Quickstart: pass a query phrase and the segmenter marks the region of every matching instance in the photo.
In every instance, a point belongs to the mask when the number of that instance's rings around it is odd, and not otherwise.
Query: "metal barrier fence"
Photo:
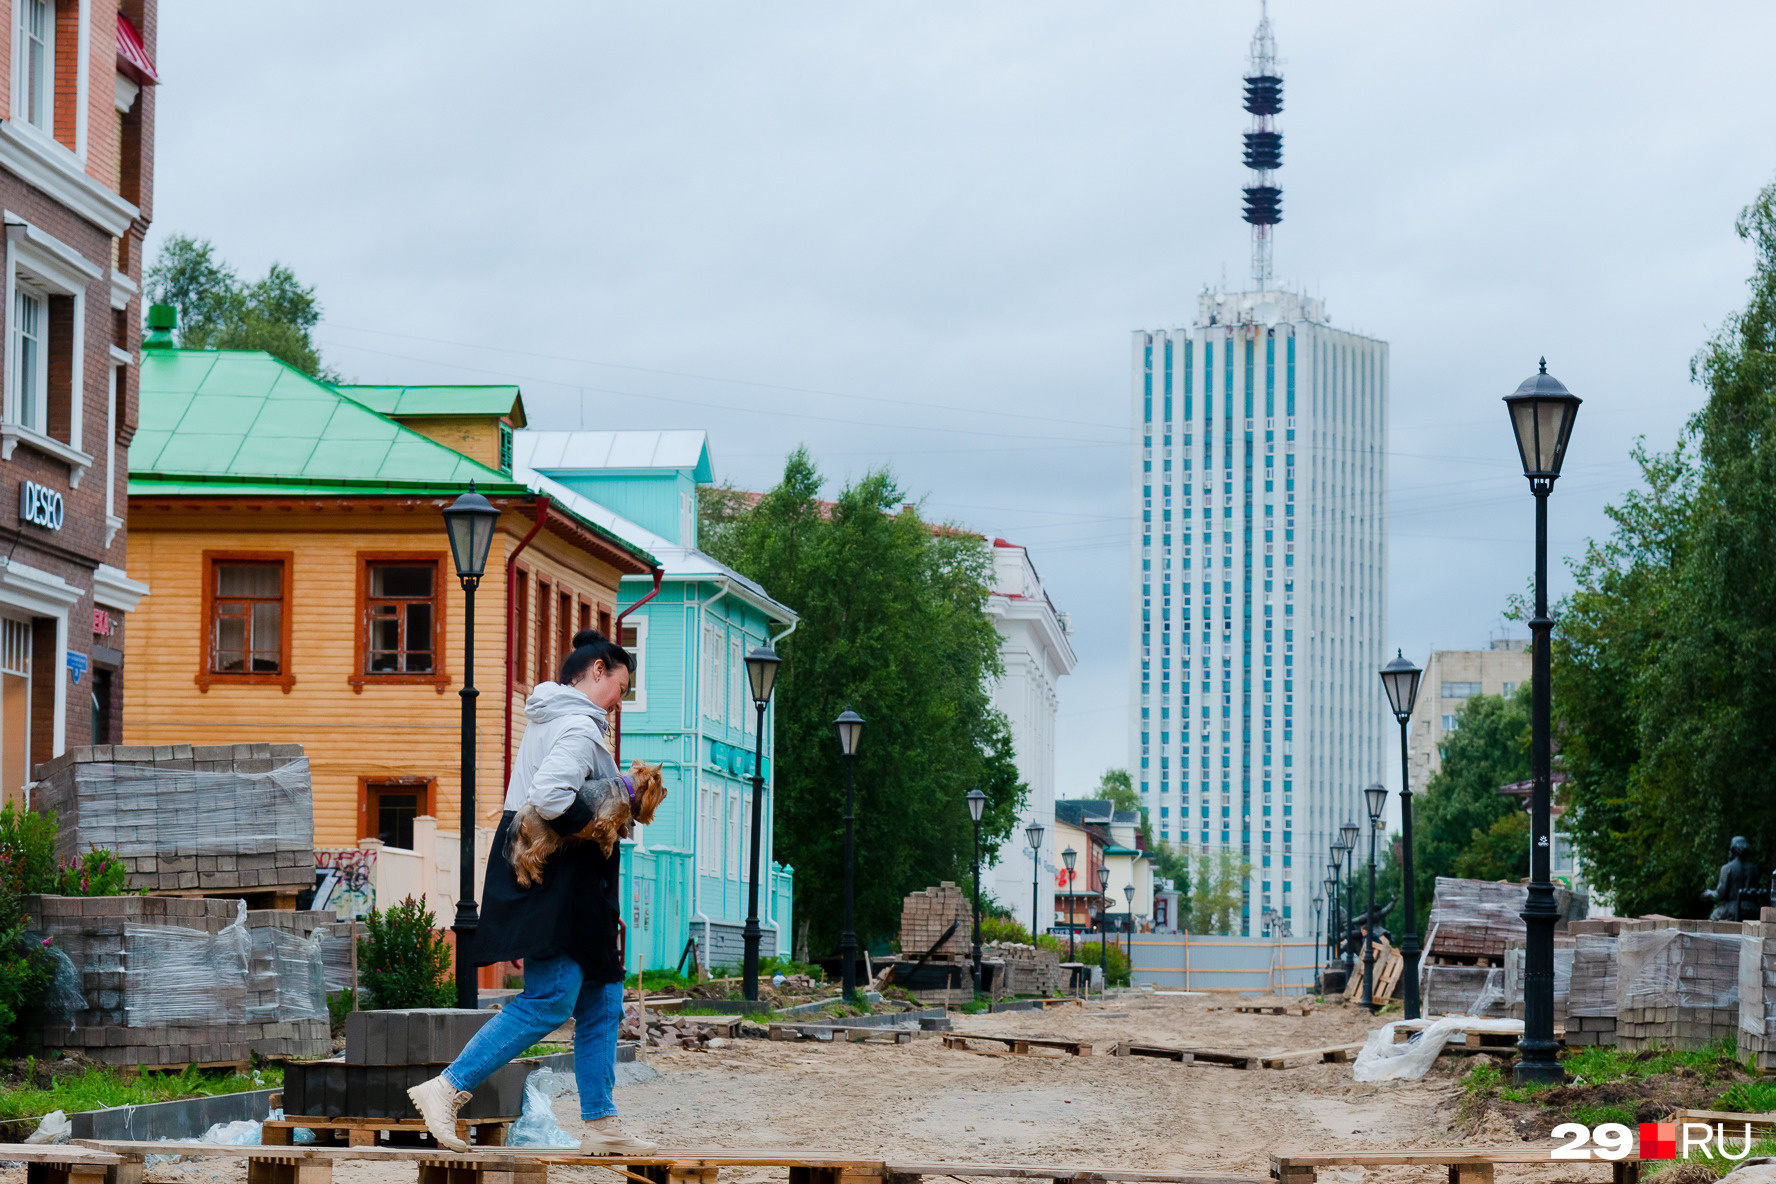
[[[1133,936],[1131,980],[1135,986],[1150,984],[1160,989],[1224,992],[1307,993],[1313,986],[1316,940],[1157,933]]]

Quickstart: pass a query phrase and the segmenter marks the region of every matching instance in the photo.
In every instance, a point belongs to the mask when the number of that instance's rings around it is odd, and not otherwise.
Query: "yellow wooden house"
[[[482,857],[500,813],[510,749],[523,735],[523,691],[555,670],[579,627],[611,627],[621,577],[653,572],[653,556],[511,479],[511,433],[525,422],[516,387],[357,387],[322,384],[263,352],[178,350],[151,339],[143,345],[140,427],[130,447],[130,576],[154,588],[131,619],[124,719],[126,744],[300,742],[311,760],[317,848],[415,848],[442,831],[460,833],[460,711],[465,597],[454,574],[441,510],[472,484],[503,511],[477,599],[474,684],[478,689],[476,819]],[[438,895],[453,896],[454,876],[437,876]],[[454,901],[433,899],[441,918]]]

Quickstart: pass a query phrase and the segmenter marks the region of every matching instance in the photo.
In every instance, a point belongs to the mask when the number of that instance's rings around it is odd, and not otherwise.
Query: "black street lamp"
[[[1512,395],[1505,397],[1523,468],[1535,500],[1535,615],[1529,623],[1532,637],[1532,738],[1531,769],[1532,867],[1523,916],[1526,926],[1524,989],[1524,1033],[1513,1078],[1517,1083],[1557,1083],[1564,1080],[1553,1036],[1553,930],[1560,916],[1550,878],[1551,834],[1550,640],[1552,624],[1547,601],[1547,500],[1561,469],[1580,400],[1548,372],[1543,358],[1538,373],[1525,380]]]
[[[1312,899],[1312,905],[1314,913],[1314,931],[1316,935],[1320,935],[1321,917],[1324,905],[1324,897],[1317,894]],[[1313,982],[1316,993],[1320,993],[1320,958],[1321,952],[1320,945],[1316,941],[1315,954],[1314,977]]]
[[[761,646],[752,650],[745,659],[750,689],[756,711],[755,758],[752,776],[753,797],[751,823],[749,910],[743,933],[744,952],[743,993],[746,1000],[756,1002],[758,998],[759,951],[762,933],[758,917],[758,902],[761,858],[763,777],[762,753],[766,710],[771,698],[780,660],[771,647]]]
[[[987,797],[978,787],[970,790],[965,797],[973,823],[974,841],[974,858],[973,862],[974,880],[973,933],[973,985],[976,995],[982,991],[981,915],[980,908],[980,850],[979,829]]]
[[[847,706],[834,723],[845,764],[846,776],[846,797],[845,816],[843,926],[840,943],[842,996],[849,1002],[856,1001],[856,980],[855,969],[857,946],[854,928],[854,768],[857,746],[865,721]]]
[[[1376,835],[1381,829],[1387,794],[1385,786],[1378,783],[1367,786],[1364,792],[1371,825],[1369,843],[1367,908],[1364,929],[1364,975],[1363,1006],[1374,1013],[1376,1008],[1373,996],[1374,938],[1375,921],[1374,914]]]
[[[1351,846],[1341,841],[1332,845],[1332,854],[1334,877],[1337,887],[1337,924],[1334,937],[1334,958],[1340,965],[1345,986],[1349,985],[1352,965],[1347,956],[1347,943],[1350,918],[1343,886],[1343,871],[1347,856],[1351,854]],[[1354,864],[1351,872],[1354,880]]]
[[[443,512],[455,570],[464,593],[464,679],[461,691],[461,798],[459,864],[459,893],[455,917],[457,1008],[479,1009],[473,946],[478,924],[477,905],[474,896],[476,796],[476,747],[475,716],[478,691],[474,684],[474,595],[485,569],[500,511],[474,489],[474,483]]]
[[[1039,885],[1041,866],[1041,847],[1045,831],[1043,824],[1033,819],[1028,825],[1025,832],[1027,841],[1033,859],[1032,881],[1032,914],[1030,931],[1032,947],[1035,948],[1039,921]]]
[[[1070,845],[1061,852],[1062,861],[1066,871],[1067,913],[1069,945],[1069,963],[1076,962],[1075,945],[1075,934],[1073,913],[1074,895],[1073,884],[1077,853]]]
[[[1402,884],[1405,931],[1400,946],[1403,959],[1404,1005],[1405,1019],[1420,1019],[1418,968],[1420,949],[1415,917],[1412,818],[1412,794],[1410,788],[1408,750],[1409,727],[1422,672],[1397,649],[1397,658],[1382,669],[1381,676],[1391,709],[1399,724],[1402,783],[1400,794],[1402,827]]]
[[[1103,986],[1106,992],[1108,988],[1107,951],[1108,916],[1111,898],[1108,893],[1108,885],[1110,878],[1110,872],[1107,865],[1101,864],[1097,871],[1100,888],[1099,923],[1101,973],[1103,978]]]
[[[1128,913],[1125,923],[1127,936],[1127,952],[1131,970],[1131,987],[1133,986],[1132,979],[1132,940],[1134,929],[1134,919],[1132,909],[1132,903],[1135,893],[1133,884],[1125,884],[1124,895]]]

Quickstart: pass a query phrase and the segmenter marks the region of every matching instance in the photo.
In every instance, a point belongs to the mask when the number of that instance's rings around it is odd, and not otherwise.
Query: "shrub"
[[[1130,964],[1123,947],[1117,940],[1117,936],[1113,932],[1105,950],[1100,950],[1099,934],[1082,935],[1077,945],[1077,960],[1088,965],[1098,964],[1102,955],[1107,962],[1108,986],[1130,986]]]
[[[386,912],[373,909],[364,920],[365,935],[358,943],[360,985],[375,1008],[384,1010],[451,1006],[455,991],[447,977],[452,965],[451,947],[441,931],[435,928],[435,917],[424,901],[410,896]]]
[[[1027,929],[1010,916],[991,915],[982,917],[982,944],[994,942],[1007,942],[1027,945],[1032,943]]]

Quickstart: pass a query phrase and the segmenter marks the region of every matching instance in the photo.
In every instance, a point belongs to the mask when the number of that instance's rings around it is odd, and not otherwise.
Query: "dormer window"
[[[501,422],[498,426],[499,468],[502,473],[510,475],[513,465],[513,428],[509,423]]]
[[[54,61],[54,0],[18,0],[17,59],[22,67],[18,73],[16,111],[30,124],[47,133],[52,133]]]

